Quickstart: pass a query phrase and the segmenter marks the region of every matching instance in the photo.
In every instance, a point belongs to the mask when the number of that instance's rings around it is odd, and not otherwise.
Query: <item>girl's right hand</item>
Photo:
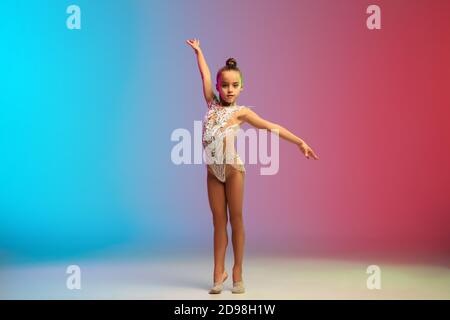
[[[317,160],[320,158],[314,153],[314,151],[305,143],[303,142],[298,145],[298,146],[301,151],[306,157],[308,159],[310,159],[310,155],[313,159]]]
[[[191,46],[194,50],[196,53],[200,51],[201,50],[200,47],[200,41],[197,39],[188,39],[190,40],[186,40],[187,44]]]

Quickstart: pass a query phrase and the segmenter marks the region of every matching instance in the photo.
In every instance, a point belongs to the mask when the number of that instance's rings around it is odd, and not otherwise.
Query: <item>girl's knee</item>
[[[214,217],[213,220],[213,221],[214,228],[221,229],[225,229],[226,231],[228,221],[227,217],[222,217],[218,218]]]
[[[243,220],[242,213],[238,214],[234,214],[230,219],[230,223],[233,229],[234,228],[236,227],[239,228],[243,226]]]

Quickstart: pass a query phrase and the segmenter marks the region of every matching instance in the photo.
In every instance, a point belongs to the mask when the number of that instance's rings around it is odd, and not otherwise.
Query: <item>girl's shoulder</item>
[[[237,111],[239,111],[241,113],[246,113],[251,111],[250,107],[251,108],[252,107],[242,105],[240,106],[236,106]]]
[[[252,111],[250,106],[238,106],[236,111],[235,114],[238,119],[244,119],[248,117],[250,113],[254,112]]]

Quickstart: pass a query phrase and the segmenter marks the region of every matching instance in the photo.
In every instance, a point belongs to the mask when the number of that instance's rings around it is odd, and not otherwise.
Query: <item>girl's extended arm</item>
[[[240,117],[242,120],[259,129],[265,129],[271,131],[273,131],[277,134],[282,138],[297,145],[304,155],[309,159],[310,156],[318,161],[319,158],[314,152],[303,140],[292,133],[290,131],[279,125],[266,120],[260,117],[252,110],[248,108],[245,108]]]
[[[207,64],[204,56],[200,47],[200,42],[197,38],[185,41],[193,48],[196,55],[199,69],[202,78],[203,86],[203,91],[206,102],[208,103],[214,99],[214,93],[212,87],[211,74],[209,68]]]

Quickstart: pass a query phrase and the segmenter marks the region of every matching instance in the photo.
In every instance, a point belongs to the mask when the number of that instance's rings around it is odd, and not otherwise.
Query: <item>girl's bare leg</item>
[[[220,181],[208,170],[207,175],[207,185],[209,202],[213,217],[214,233],[214,282],[221,282],[225,269],[225,256],[228,243],[227,226],[228,219],[227,214],[227,201],[225,191],[225,185]]]
[[[233,278],[233,282],[242,281],[242,276],[243,260],[244,250],[245,234],[243,220],[243,203],[244,183],[245,173],[240,171],[228,164],[226,170],[227,175],[225,185],[225,189],[230,217],[230,221],[232,228],[232,240],[234,255]]]

